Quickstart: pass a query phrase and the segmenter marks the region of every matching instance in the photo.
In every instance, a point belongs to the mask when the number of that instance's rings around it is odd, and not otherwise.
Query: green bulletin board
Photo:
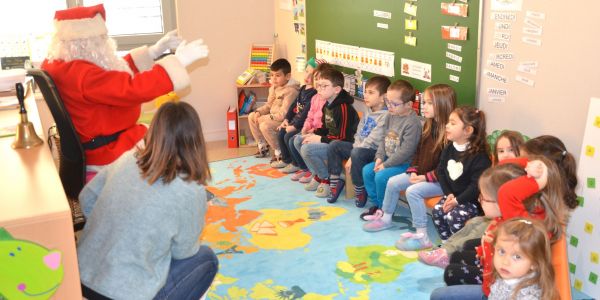
[[[438,83],[445,83],[454,87],[457,93],[459,104],[475,105],[477,92],[477,74],[478,62],[480,2],[471,0],[451,1],[452,0],[436,1],[426,0],[414,1],[365,0],[306,0],[307,46],[308,57],[316,56],[315,49],[315,41],[319,40],[336,43],[393,52],[395,54],[394,63],[395,74],[392,80],[403,79],[410,81],[420,92],[430,85]],[[408,77],[401,74],[401,58],[403,58],[431,65],[431,82]],[[442,26],[456,26],[468,28],[466,40],[442,40]],[[467,17],[442,14],[441,3],[468,4]],[[417,21],[417,30],[405,30],[405,19],[411,19],[409,14],[405,13],[405,7],[408,3],[417,6],[416,16],[412,18]],[[409,32],[417,39],[416,46],[406,45],[404,41]],[[374,10],[392,13],[390,19],[374,16]],[[460,71],[447,69],[447,63],[460,67]],[[448,44],[460,46],[460,51],[448,49]],[[447,53],[454,57],[463,58],[460,62],[447,57]],[[341,68],[346,73],[354,73],[353,69]],[[458,83],[449,79],[451,75],[458,77]],[[363,76],[371,78],[372,74],[363,72]],[[387,29],[378,28],[386,26],[387,23]]]

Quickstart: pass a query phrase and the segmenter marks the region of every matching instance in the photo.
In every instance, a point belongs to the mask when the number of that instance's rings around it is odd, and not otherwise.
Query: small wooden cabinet
[[[236,95],[238,95],[237,106],[237,121],[238,147],[249,147],[256,146],[256,142],[253,138],[250,129],[248,121],[248,114],[240,113],[242,108],[239,97],[243,91],[246,96],[252,93],[256,96],[256,100],[250,109],[253,111],[267,102],[268,93],[270,86],[269,84],[249,84],[245,85],[236,85]]]

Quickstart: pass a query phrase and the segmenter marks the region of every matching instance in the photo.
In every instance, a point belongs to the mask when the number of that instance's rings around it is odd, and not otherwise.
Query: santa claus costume
[[[133,148],[143,137],[147,130],[145,126],[136,123],[140,116],[142,104],[167,93],[185,88],[191,83],[185,66],[200,57],[189,58],[187,62],[176,55],[171,55],[154,62],[155,52],[163,53],[165,49],[155,49],[145,46],[134,49],[123,58],[116,56],[116,43],[108,37],[105,22],[106,16],[104,8],[101,4],[94,6],[73,8],[55,12],[55,33],[46,59],[41,66],[53,79],[85,150],[87,167],[106,165],[114,161],[124,152]]]

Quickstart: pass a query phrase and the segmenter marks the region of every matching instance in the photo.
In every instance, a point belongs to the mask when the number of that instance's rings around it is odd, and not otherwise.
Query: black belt
[[[120,131],[115,133],[111,135],[105,136],[98,136],[94,138],[89,141],[82,144],[83,148],[86,150],[93,150],[109,144],[117,140],[120,134],[126,130],[122,130]]]

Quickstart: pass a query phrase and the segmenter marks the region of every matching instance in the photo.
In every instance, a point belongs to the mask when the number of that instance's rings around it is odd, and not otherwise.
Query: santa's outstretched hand
[[[162,55],[166,50],[171,49],[175,49],[182,43],[183,39],[177,35],[177,30],[174,30],[167,33],[155,44],[149,47],[148,46],[148,51],[151,56],[155,59]]]
[[[176,57],[183,66],[186,67],[194,62],[199,59],[207,57],[209,52],[208,47],[204,44],[202,38],[188,43],[185,40],[177,47],[175,55]]]

